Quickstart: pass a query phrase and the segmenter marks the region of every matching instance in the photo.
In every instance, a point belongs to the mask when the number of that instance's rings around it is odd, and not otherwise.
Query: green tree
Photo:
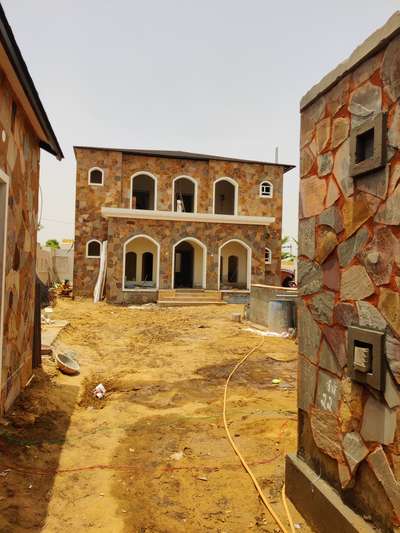
[[[59,249],[60,247],[58,240],[54,239],[50,239],[46,241],[45,246],[48,247],[55,249]]]
[[[286,260],[292,260],[296,258],[292,252],[291,240],[290,236],[287,235],[283,237],[282,242],[281,259],[285,261]]]

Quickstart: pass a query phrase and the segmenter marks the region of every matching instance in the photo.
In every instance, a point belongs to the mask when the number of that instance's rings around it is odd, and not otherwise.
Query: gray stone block
[[[396,410],[390,408],[370,395],[365,405],[361,430],[361,435],[366,442],[376,442],[387,445],[393,443],[396,426]]]

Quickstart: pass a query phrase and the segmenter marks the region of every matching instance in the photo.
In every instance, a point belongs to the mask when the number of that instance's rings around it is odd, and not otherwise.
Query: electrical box
[[[378,391],[384,391],[385,387],[385,379],[384,332],[352,326],[348,328],[348,367],[349,377],[354,381],[366,384]]]

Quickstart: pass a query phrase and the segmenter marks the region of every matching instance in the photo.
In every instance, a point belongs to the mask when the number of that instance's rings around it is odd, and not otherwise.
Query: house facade
[[[101,250],[107,240],[107,252],[106,299],[114,303],[140,303],[157,301],[161,292],[183,289],[201,289],[209,291],[249,291],[251,283],[280,284],[280,266],[283,174],[292,168],[288,165],[249,161],[181,152],[127,150],[87,147],[75,147],[77,166],[75,234],[74,296],[92,296],[99,271]]]
[[[38,220],[39,170],[40,147],[61,159],[63,155],[40,100],[3,10],[0,5],[0,387],[0,414],[6,411],[32,376],[35,303],[35,269]]]

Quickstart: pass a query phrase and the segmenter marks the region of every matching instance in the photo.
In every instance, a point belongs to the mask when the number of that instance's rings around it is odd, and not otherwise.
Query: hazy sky
[[[65,155],[61,163],[43,151],[41,158],[41,183],[44,199],[42,225],[39,239],[73,237],[75,182],[75,161],[72,148],[74,144],[131,148],[174,149],[274,161],[274,146],[279,146],[280,162],[298,164],[299,126],[299,101],[302,95],[400,7],[400,0],[293,0],[289,1],[243,0],[3,0],[2,4]],[[298,169],[285,175],[284,200],[284,234],[297,235]]]

